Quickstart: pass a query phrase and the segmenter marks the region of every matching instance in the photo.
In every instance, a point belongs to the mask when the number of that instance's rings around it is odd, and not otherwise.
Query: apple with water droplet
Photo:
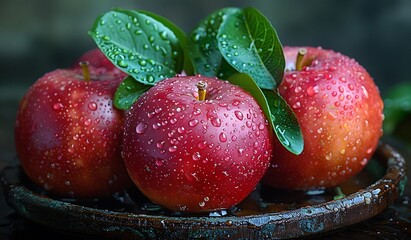
[[[73,68],[80,68],[81,62],[88,62],[88,65],[91,67],[103,69],[112,73],[113,74],[117,74],[121,76],[126,76],[126,74],[114,65],[104,54],[99,48],[94,48],[89,50],[79,57],[75,62],[73,66]]]
[[[15,144],[17,153],[24,171],[33,182],[54,195],[63,197],[78,198],[90,198],[111,196],[115,193],[123,191],[132,185],[121,156],[121,144],[123,132],[124,113],[113,107],[112,99],[115,91],[125,74],[102,67],[88,66],[84,63],[82,67],[78,67],[67,69],[57,69],[47,73],[36,81],[27,91],[20,102],[15,125]]]
[[[368,162],[375,150],[382,135],[383,103],[378,88],[367,70],[352,58],[331,50],[312,47],[284,47],[286,62],[286,71],[283,80],[278,89],[280,94],[293,109],[301,127],[304,139],[304,151],[299,155],[294,155],[281,147],[278,141],[274,141],[276,151],[269,169],[263,180],[264,184],[279,188],[307,190],[333,187],[347,180],[361,171]]]
[[[185,212],[198,212],[228,209],[246,198],[259,182],[266,171],[272,156],[272,135],[266,118],[260,107],[250,94],[239,87],[221,79],[198,76],[178,76],[160,81],[141,96],[128,112],[125,119],[125,128],[122,153],[128,171],[136,186],[152,201],[174,211]]]

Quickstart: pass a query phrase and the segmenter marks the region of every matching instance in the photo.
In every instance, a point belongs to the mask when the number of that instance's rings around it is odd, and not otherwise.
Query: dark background
[[[7,160],[14,157],[13,126],[19,100],[30,85],[38,78],[47,72],[59,68],[69,67],[84,52],[96,46],[87,32],[94,20],[98,15],[115,7],[150,10],[169,19],[188,33],[192,30],[199,21],[216,9],[229,6],[238,7],[253,6],[260,10],[271,22],[276,29],[283,45],[310,45],[333,49],[354,58],[370,72],[383,95],[396,83],[411,80],[408,76],[411,50],[411,0],[365,0],[361,1],[347,0],[343,1],[335,0],[331,1],[319,0],[302,1],[294,0],[283,1],[279,0],[207,0],[202,1],[186,0],[133,0],[89,0],[85,1],[75,0],[30,0],[0,0],[0,7],[0,167]]]

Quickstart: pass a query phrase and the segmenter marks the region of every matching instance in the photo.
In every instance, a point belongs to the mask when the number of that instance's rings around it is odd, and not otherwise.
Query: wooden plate
[[[137,189],[133,188],[122,195],[107,199],[92,199],[80,202],[72,199],[61,199],[51,196],[31,183],[18,165],[6,167],[1,175],[2,183],[8,203],[22,216],[32,221],[72,234],[87,235],[111,238],[136,239],[268,239],[301,237],[325,232],[354,224],[377,215],[394,202],[403,193],[406,182],[405,167],[405,160],[397,151],[387,144],[381,143],[372,159],[364,170],[359,174],[340,186],[341,191],[347,196],[334,200],[336,194],[334,189],[328,189],[322,192],[281,191],[260,186],[245,200],[239,205],[225,211],[213,212],[206,215],[186,215],[174,212],[170,212],[152,203],[143,196]]]

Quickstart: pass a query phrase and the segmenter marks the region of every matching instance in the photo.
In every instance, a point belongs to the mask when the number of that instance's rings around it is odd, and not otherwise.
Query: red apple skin
[[[266,171],[272,155],[272,135],[269,129],[267,120],[256,101],[244,90],[227,82],[216,79],[197,76],[177,76],[159,82],[143,95],[139,99],[132,107],[126,116],[123,146],[123,155],[127,169],[136,186],[152,201],[174,211],[185,212],[202,212],[230,208],[244,199],[256,186]],[[196,84],[200,81],[206,81],[208,85],[207,97],[205,101],[196,100],[197,90]]]
[[[383,111],[383,102],[378,89],[369,73],[357,62],[353,59],[340,53],[325,49],[312,47],[303,47],[307,49],[307,53],[302,61],[304,66],[301,71],[291,70],[285,72],[284,78],[279,87],[280,94],[293,109],[301,126],[304,140],[304,151],[299,155],[294,155],[281,146],[278,141],[274,141],[274,147],[276,151],[269,169],[263,180],[264,184],[279,188],[306,190],[333,187],[347,180],[358,173],[365,167],[375,150],[382,133]],[[284,47],[287,68],[294,69],[297,54],[299,47]]]
[[[76,60],[72,68],[76,68],[80,67],[80,62],[88,62],[89,66],[96,68],[100,68],[100,72],[103,68],[104,69],[110,72],[121,75],[126,76],[127,74],[123,72],[112,63],[104,54],[99,48],[95,48],[89,50],[83,54],[80,58]]]
[[[58,69],[48,73],[37,80],[28,90],[20,102],[15,125],[15,144],[17,153],[24,171],[32,181],[52,194],[64,197],[77,198],[89,198],[109,196],[122,191],[132,185],[121,156],[122,129],[124,120],[124,113],[114,108],[111,100],[116,89],[123,77],[117,74],[108,72],[104,69],[90,67],[91,81],[87,82],[83,79],[81,69]]]

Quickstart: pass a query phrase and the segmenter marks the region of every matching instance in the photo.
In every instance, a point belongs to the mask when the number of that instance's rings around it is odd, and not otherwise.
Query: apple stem
[[[87,61],[83,61],[79,62],[80,67],[81,66],[83,74],[84,80],[87,81],[85,82],[90,81],[90,77],[89,64]]]
[[[307,53],[307,49],[305,48],[300,48],[298,51],[298,53],[296,61],[296,69],[297,71],[301,71],[303,67],[303,61],[302,61],[304,57]]]
[[[200,81],[196,84],[198,91],[198,100],[203,101],[204,101],[206,97],[206,93],[207,83],[204,81]]]

